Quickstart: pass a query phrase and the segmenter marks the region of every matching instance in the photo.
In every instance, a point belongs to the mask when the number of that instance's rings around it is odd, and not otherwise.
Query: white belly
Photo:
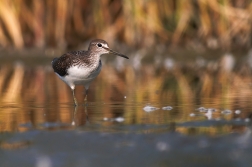
[[[101,63],[100,65],[95,71],[91,72],[92,71],[88,68],[82,67],[73,66],[75,67],[70,67],[67,71],[68,75],[67,75],[63,77],[58,75],[61,80],[62,80],[72,88],[70,89],[74,89],[75,87],[75,85],[84,85],[86,89],[88,89],[91,82],[97,77],[101,70],[102,66]]]

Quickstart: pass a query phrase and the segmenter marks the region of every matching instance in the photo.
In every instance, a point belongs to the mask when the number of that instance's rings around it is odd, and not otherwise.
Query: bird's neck
[[[100,56],[101,55],[95,54],[91,52],[92,53],[86,54],[89,56],[85,57],[88,59],[90,65],[91,64],[93,64],[91,65],[95,67],[94,68],[98,67],[99,66]]]

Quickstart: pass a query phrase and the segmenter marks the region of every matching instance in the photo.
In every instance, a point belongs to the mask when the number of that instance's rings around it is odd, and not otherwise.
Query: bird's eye
[[[97,44],[98,47],[102,47],[102,44],[100,43]]]

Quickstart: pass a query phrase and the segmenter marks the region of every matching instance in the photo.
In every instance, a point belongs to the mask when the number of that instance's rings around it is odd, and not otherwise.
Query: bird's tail
[[[54,58],[51,63],[53,66],[54,63],[58,58]]]

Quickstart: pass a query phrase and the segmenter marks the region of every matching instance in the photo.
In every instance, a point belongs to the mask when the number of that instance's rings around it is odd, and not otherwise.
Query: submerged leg
[[[85,89],[85,95],[84,102],[87,102],[87,99],[88,89]]]
[[[85,108],[86,119],[86,123],[89,124],[89,119],[87,110],[87,106],[85,104],[84,108]]]
[[[73,97],[75,105],[75,106],[79,106],[78,105],[75,95],[75,89],[72,89]]]
[[[76,125],[75,121],[75,117],[77,112],[78,106],[74,106],[74,110],[72,118],[72,124],[71,122],[72,126],[75,126]]]

